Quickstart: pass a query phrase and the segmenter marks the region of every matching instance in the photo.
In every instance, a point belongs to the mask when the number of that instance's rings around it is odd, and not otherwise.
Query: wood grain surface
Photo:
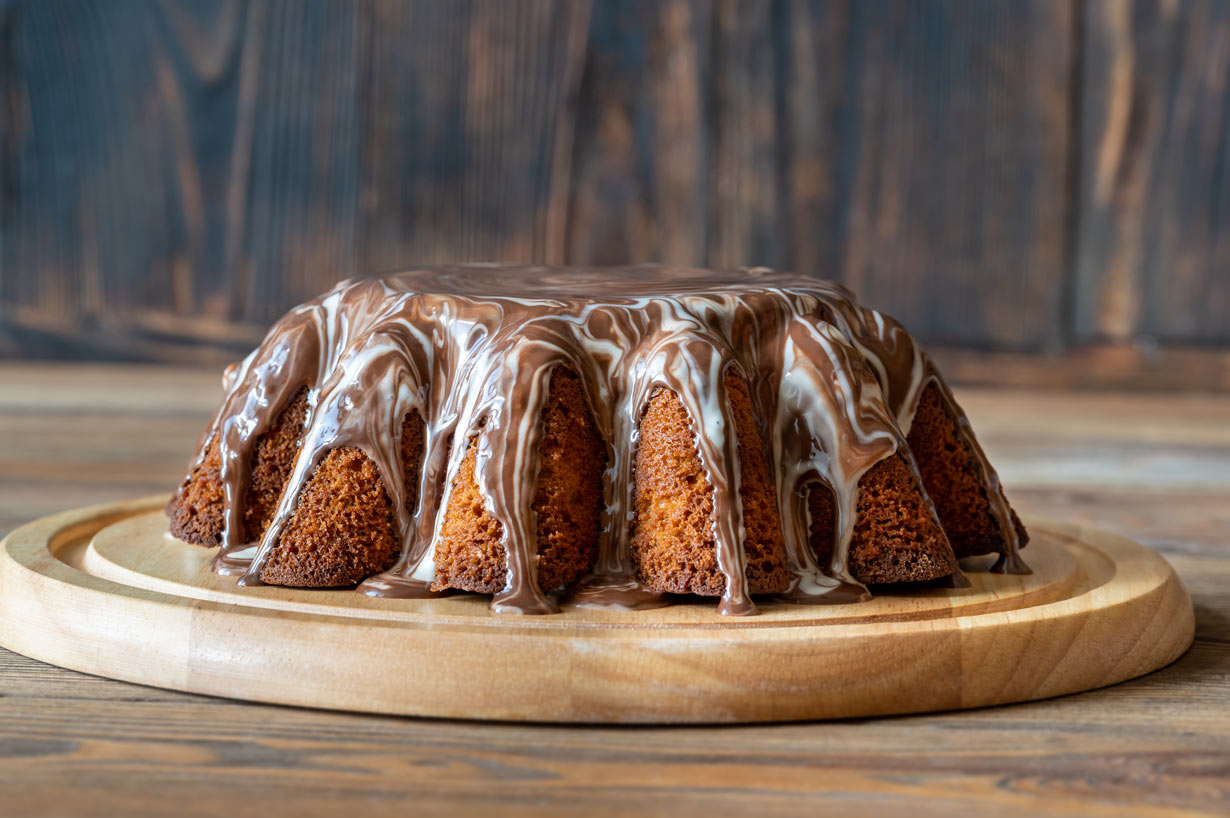
[[[415,264],[472,259],[585,263],[641,262],[779,266],[842,281],[929,341],[1015,351],[1057,351],[1084,342],[1230,345],[1226,162],[1230,133],[1226,7],[1215,0],[1068,2],[784,0],[208,0],[3,0],[0,4],[0,356],[219,362],[247,348],[271,319],[344,277]]]
[[[1085,4],[1083,77],[1081,99],[1080,231],[1076,267],[1075,319],[1078,336],[1123,339],[1139,333],[1158,338],[1223,343],[1230,333],[1230,85],[1230,6],[1218,0],[1117,0]]]
[[[238,816],[352,810],[369,814],[450,811],[506,814],[813,814],[825,809],[856,817],[906,811],[919,815],[1224,815],[1230,800],[1230,428],[1230,399],[1205,395],[1124,395],[965,389],[957,393],[1020,510],[1115,531],[1159,549],[1179,572],[1196,605],[1196,643],[1178,663],[1142,679],[1087,694],[1028,704],[968,712],[832,723],[710,728],[575,728],[370,717],[244,704],[113,682],[57,669],[0,650],[0,783],[6,815],[60,813],[105,815],[230,814]],[[162,491],[177,479],[219,392],[216,374],[133,367],[1,366],[0,378],[0,530],[61,509]]]

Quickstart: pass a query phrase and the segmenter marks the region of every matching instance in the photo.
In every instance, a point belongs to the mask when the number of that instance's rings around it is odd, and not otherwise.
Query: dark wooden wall
[[[1105,341],[1230,347],[1230,3],[1213,0],[592,0],[259,0],[228,2],[129,0],[0,0],[0,355],[182,360],[224,357],[244,348],[285,308],[352,274],[447,260],[493,259],[606,264],[650,260],[719,266],[765,264],[839,279],[934,343],[1031,352]]]

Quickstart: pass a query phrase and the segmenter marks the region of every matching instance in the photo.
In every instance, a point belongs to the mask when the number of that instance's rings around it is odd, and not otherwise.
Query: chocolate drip
[[[907,435],[924,390],[933,383],[947,411],[957,419],[957,437],[974,456],[981,483],[987,487],[988,504],[1007,546],[991,570],[998,573],[1027,574],[1032,573],[1019,554],[1021,546],[1020,537],[997,474],[973,434],[968,420],[930,358],[900,323],[873,310],[854,306],[851,301],[832,304],[837,322],[850,340],[864,355],[864,360],[874,368],[888,406],[895,416],[902,434]]]
[[[255,442],[300,387],[309,387],[309,408],[300,456],[242,581],[256,583],[315,468],[334,447],[356,446],[375,462],[385,485],[402,551],[395,568],[360,585],[360,592],[381,596],[431,596],[435,543],[452,485],[473,437],[477,437],[475,477],[487,509],[499,524],[507,569],[507,585],[491,602],[497,612],[547,613],[558,609],[536,580],[536,524],[532,508],[538,468],[541,415],[554,367],[567,366],[579,374],[608,451],[603,522],[595,571],[570,597],[577,605],[636,607],[661,605],[661,597],[638,584],[629,553],[635,448],[640,415],[654,389],[670,389],[678,396],[692,422],[700,462],[713,494],[712,532],[725,590],[718,610],[728,614],[754,614],[746,574],[739,452],[723,373],[732,366],[748,383],[775,480],[792,587],[781,597],[793,601],[856,601],[867,594],[846,568],[861,475],[900,448],[925,385],[933,381],[956,416],[964,418],[930,361],[899,323],[857,304],[849,292],[830,282],[761,270],[728,273],[649,267],[612,271],[474,265],[407,272],[378,279],[348,281],[292,311],[275,325],[262,345],[223,378],[227,396],[198,447],[198,459],[218,436],[226,505],[223,549],[216,563],[232,571],[241,564],[242,506]],[[835,495],[837,537],[830,564],[818,566],[808,540],[807,484],[826,481]],[[964,424],[960,430],[976,457],[1007,547],[1001,561],[1008,570],[1024,570],[1011,515],[993,470]],[[418,412],[425,425],[417,509],[408,510],[398,437],[408,412]]]

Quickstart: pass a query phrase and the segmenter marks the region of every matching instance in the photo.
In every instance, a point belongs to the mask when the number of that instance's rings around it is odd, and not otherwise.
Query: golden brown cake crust
[[[654,591],[719,596],[725,591],[726,579],[719,569],[712,526],[712,489],[695,448],[695,434],[685,406],[673,392],[660,388],[651,396],[640,423],[640,436],[635,465],[635,518],[631,541],[631,555],[638,578]],[[735,422],[741,468],[740,490],[746,534],[744,544],[749,592],[759,594],[785,591],[789,583],[775,493],[745,380],[729,369],[724,377]]]
[[[969,556],[1003,552],[1005,537],[991,511],[986,489],[980,478],[975,457],[957,435],[957,420],[944,408],[937,386],[933,382],[924,389],[907,440],[917,464],[926,490],[934,504],[939,518],[958,558]],[[1009,509],[1023,548],[1029,538],[1015,512]]]
[[[594,423],[580,379],[575,372],[560,366],[553,373],[547,402],[542,413],[543,435],[540,447],[540,464],[533,507],[537,520],[537,573],[539,587],[545,591],[569,584],[590,571],[595,560],[603,501],[602,482],[608,454]],[[494,594],[504,589],[507,579],[506,556],[500,539],[503,530],[484,505],[474,473],[478,440],[473,438],[452,487],[436,550],[434,590],[457,589]]]
[[[348,447],[332,450],[317,467],[301,493],[294,512],[262,570],[260,579],[266,583],[298,587],[343,587],[353,585],[371,575],[391,568],[400,553],[400,538],[396,535],[389,496],[375,463],[358,448]],[[409,413],[402,423],[401,446],[408,511],[413,511],[416,501],[423,446],[423,422],[417,413]]]
[[[250,481],[243,505],[244,543],[258,540],[274,513],[298,453],[308,408],[308,390],[302,387],[259,439],[253,458]],[[184,480],[179,491],[167,506],[171,534],[186,542],[209,547],[220,544],[224,521],[224,496],[218,443],[216,439],[211,441],[201,462]]]
[[[220,544],[224,520],[224,491],[220,475],[220,457],[217,442],[215,438],[209,442],[204,456],[183,480],[178,490],[168,503],[165,510],[169,518],[169,530],[172,535],[183,541],[197,545],[211,547]]]
[[[856,522],[851,543],[848,565],[852,575],[862,583],[916,582],[950,576],[957,568],[956,560],[943,529],[927,504],[914,470],[906,456],[897,453],[876,464],[860,479]],[[832,491],[819,484],[808,493],[812,520],[812,545],[821,564],[826,564],[831,556],[835,525]]]

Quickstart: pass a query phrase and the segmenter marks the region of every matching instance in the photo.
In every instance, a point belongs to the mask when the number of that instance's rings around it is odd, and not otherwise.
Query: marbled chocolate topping
[[[301,450],[277,508],[240,582],[256,584],[310,476],[330,450],[355,446],[373,460],[382,476],[402,550],[397,566],[358,588],[373,595],[426,595],[433,577],[435,542],[452,484],[473,436],[478,437],[475,476],[487,509],[501,525],[508,584],[490,603],[495,612],[548,613],[558,609],[536,582],[536,527],[532,506],[538,470],[541,413],[555,366],[567,366],[579,374],[609,457],[604,479],[605,506],[596,569],[575,596],[578,604],[646,606],[654,600],[635,578],[629,550],[638,423],[649,397],[658,387],[673,390],[691,417],[699,458],[713,492],[712,524],[718,566],[727,581],[719,610],[730,615],[755,613],[745,575],[739,453],[723,374],[731,366],[747,381],[771,464],[792,583],[784,597],[797,601],[852,600],[864,595],[847,567],[860,476],[902,447],[923,389],[932,382],[957,418],[961,412],[926,354],[897,321],[857,304],[850,292],[828,281],[759,269],[723,273],[651,266],[597,270],[470,264],[418,270],[378,278],[349,280],[282,317],[255,351],[225,372],[225,398],[197,448],[198,464],[215,437],[219,443],[226,514],[218,565],[234,572],[244,556],[242,510],[255,444],[300,387],[310,392]],[[997,569],[1023,572],[1018,536],[996,475],[962,418],[960,433],[979,464],[993,514],[1006,541]],[[829,564],[818,565],[809,541],[808,485],[825,481],[836,496],[836,539]],[[426,429],[417,508],[408,512],[398,435],[409,412],[418,412]]]

